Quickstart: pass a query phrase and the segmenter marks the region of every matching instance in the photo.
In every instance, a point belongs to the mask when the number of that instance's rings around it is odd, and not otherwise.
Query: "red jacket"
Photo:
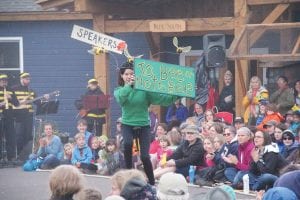
[[[238,149],[238,163],[236,164],[236,168],[239,170],[244,171],[249,170],[251,161],[252,161],[251,152],[254,147],[255,147],[253,142],[251,141],[253,140],[249,140],[249,141],[243,144],[239,144]]]

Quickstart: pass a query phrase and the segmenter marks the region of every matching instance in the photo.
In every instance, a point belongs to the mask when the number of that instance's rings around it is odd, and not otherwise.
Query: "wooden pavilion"
[[[151,50],[152,59],[160,60],[158,52],[162,51],[161,38],[165,37],[182,36],[200,36],[210,33],[219,33],[231,35],[235,38],[227,52],[228,58],[233,66],[235,73],[236,114],[240,115],[244,112],[241,105],[242,99],[246,92],[249,79],[254,70],[260,77],[263,73],[263,68],[258,67],[259,63],[265,67],[271,67],[282,66],[288,63],[300,60],[299,49],[300,41],[299,32],[295,31],[288,31],[291,29],[298,29],[300,25],[297,21],[297,12],[300,8],[300,0],[188,0],[184,1],[176,0],[35,0],[46,11],[53,11],[45,13],[26,14],[22,16],[22,19],[49,20],[74,18],[89,19],[93,19],[93,28],[95,31],[107,34],[137,32],[144,32]],[[249,49],[261,38],[268,29],[273,29],[274,27],[278,28],[280,32],[280,49],[287,49],[283,54],[282,50],[275,54],[265,53],[252,54]],[[108,92],[110,82],[109,77],[109,54],[102,54],[94,58],[94,67],[95,77],[106,77],[100,80],[100,84],[104,91]],[[18,16],[10,15],[6,15],[7,18],[15,18]],[[222,86],[222,79],[220,79],[220,89]],[[221,74],[225,72],[225,69],[221,69]],[[153,22],[157,25],[153,28]],[[253,64],[252,60],[257,61]]]

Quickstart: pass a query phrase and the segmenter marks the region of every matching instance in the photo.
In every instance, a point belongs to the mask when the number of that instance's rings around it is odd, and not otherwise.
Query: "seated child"
[[[157,151],[157,157],[158,167],[162,166],[162,167],[166,164],[167,158],[168,157],[172,155],[173,152],[170,148],[169,150],[170,143],[168,139],[167,135],[162,135],[159,137],[160,147]]]
[[[78,129],[79,133],[83,133],[85,137],[85,142],[90,148],[91,146],[91,139],[93,136],[93,134],[88,131],[87,130],[87,121],[84,119],[80,119],[79,121],[78,119],[77,126],[77,131]]]
[[[108,139],[106,135],[101,135],[103,136],[98,137],[99,147],[100,150],[105,149],[106,145],[106,143]]]
[[[73,144],[69,143],[66,143],[64,146],[64,155],[62,161],[61,159],[61,164],[71,164],[72,155],[73,149]]]
[[[169,150],[170,148],[173,151],[177,150],[176,149],[180,144],[182,142],[182,138],[181,133],[177,130],[172,130],[167,133],[168,139],[170,142]]]
[[[97,166],[96,166],[91,163],[92,157],[92,152],[85,142],[85,135],[82,133],[77,133],[75,136],[76,145],[75,145],[72,156],[71,163],[82,170],[84,172],[88,172],[93,171],[91,172],[96,172],[97,168]],[[85,171],[88,170],[90,171]]]
[[[93,136],[91,140],[91,147],[92,155],[92,159],[91,163],[92,163],[96,164],[99,158],[99,155],[98,154],[100,150],[99,145],[98,137],[94,136]]]
[[[117,148],[116,141],[113,139],[109,139],[106,143],[106,148],[99,151],[99,159],[98,163],[100,164],[100,169],[99,167],[97,173],[103,175],[112,175],[118,170],[123,167],[124,163],[124,159],[122,154]]]
[[[277,124],[284,120],[283,116],[279,113],[276,105],[271,103],[270,103],[266,105],[266,115],[262,121],[258,126],[256,126],[258,130],[262,130],[263,132],[264,128],[264,125],[266,125],[266,123],[272,120],[276,121],[277,123]]]

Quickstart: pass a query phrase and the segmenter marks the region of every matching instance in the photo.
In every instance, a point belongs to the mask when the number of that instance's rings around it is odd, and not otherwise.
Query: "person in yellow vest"
[[[18,107],[19,103],[14,93],[8,86],[8,76],[5,74],[0,74],[0,106],[1,120],[0,124],[1,146],[1,160],[7,161],[13,161],[17,159],[16,154],[16,136],[14,124],[14,119],[12,107],[17,105]]]
[[[34,113],[32,102],[30,104],[28,101],[32,100],[36,97],[36,93],[32,90],[29,87],[31,79],[30,74],[26,72],[22,72],[24,73],[20,73],[19,78],[20,76],[20,83],[12,87],[17,98],[20,103],[20,105],[16,107],[13,107],[14,111],[14,115],[16,120],[16,127],[17,151],[19,155],[20,153],[28,142],[32,140],[33,120],[33,111]],[[30,151],[26,154],[31,153]],[[25,158],[29,155],[25,156],[27,155],[24,156]]]
[[[98,100],[99,97],[105,101],[106,97],[98,84],[98,81],[93,78],[88,81],[87,89],[86,93],[82,96],[81,100],[76,100],[75,103],[76,108],[79,110],[79,115],[84,119],[86,119],[88,126],[87,130],[92,133],[93,133],[97,136],[101,136],[102,134],[102,128],[106,121],[105,109]],[[86,98],[84,98],[89,96],[92,97],[90,102],[84,102]],[[91,104],[93,105],[89,105],[89,108],[85,108],[86,104]],[[94,97],[97,97],[97,100],[95,105]]]

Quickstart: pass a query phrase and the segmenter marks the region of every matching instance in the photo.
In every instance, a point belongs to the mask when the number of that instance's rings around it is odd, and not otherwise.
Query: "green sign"
[[[160,62],[153,61],[136,58],[134,60],[135,84],[135,88],[138,89],[148,91],[175,95],[185,97],[195,97],[195,73],[193,68],[189,67],[185,67],[177,65]]]

